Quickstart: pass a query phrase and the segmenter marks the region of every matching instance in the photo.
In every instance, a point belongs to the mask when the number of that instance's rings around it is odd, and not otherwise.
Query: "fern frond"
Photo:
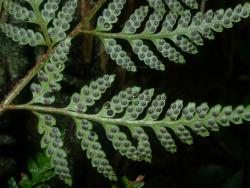
[[[133,51],[138,57],[142,61],[148,66],[153,69],[160,70],[165,70],[164,64],[159,60],[158,55],[154,53],[154,48],[147,44],[149,42],[153,44],[162,56],[176,63],[185,63],[185,60],[182,54],[184,52],[191,54],[196,54],[198,51],[197,46],[203,45],[203,39],[214,40],[214,32],[222,32],[224,28],[231,28],[235,22],[236,23],[249,16],[250,8],[250,4],[246,3],[243,5],[237,5],[234,9],[230,8],[226,9],[227,10],[220,9],[216,11],[208,10],[206,13],[198,12],[193,17],[190,10],[184,10],[179,1],[165,1],[165,4],[169,7],[169,11],[166,10],[163,1],[159,0],[156,1],[148,0],[149,6],[142,6],[136,9],[134,12],[125,23],[121,32],[113,33],[112,29],[125,5],[125,0],[112,1],[107,8],[103,10],[103,15],[98,18],[96,29],[92,33],[100,38],[104,45],[106,51],[117,64],[130,71],[136,71],[134,64],[122,48],[118,43],[118,39],[126,40],[131,46]],[[197,3],[194,1],[189,1],[183,0],[183,3],[192,8],[197,8]],[[153,13],[149,15],[149,9],[153,9]],[[176,47],[172,46],[173,43]]]
[[[18,107],[21,109],[32,109],[32,111],[39,113],[39,132],[43,134],[45,130],[49,131],[53,129],[45,129],[44,122],[47,113],[55,113],[72,117],[76,126],[76,137],[81,140],[81,147],[86,153],[88,158],[91,159],[92,166],[97,168],[98,172],[112,180],[116,179],[115,174],[102,148],[100,141],[98,141],[98,133],[94,131],[94,126],[98,123],[104,128],[107,139],[111,141],[114,149],[120,152],[123,156],[136,161],[143,161],[151,162],[152,154],[149,138],[144,128],[149,128],[154,132],[161,145],[168,151],[172,153],[177,152],[177,147],[175,143],[174,136],[182,142],[189,145],[193,143],[193,139],[192,132],[203,137],[208,137],[211,131],[219,131],[219,127],[227,127],[231,124],[242,124],[243,120],[250,121],[250,106],[245,107],[240,105],[233,109],[232,106],[226,106],[216,105],[210,109],[206,102],[198,106],[194,102],[190,102],[184,105],[182,100],[179,99],[173,102],[168,108],[165,115],[163,115],[166,104],[166,94],[161,94],[154,97],[154,89],[148,89],[143,91],[138,87],[131,87],[119,92],[117,95],[113,96],[111,100],[105,103],[100,111],[95,114],[89,112],[89,107],[93,107],[96,101],[100,100],[102,96],[114,80],[114,75],[106,75],[81,88],[81,93],[74,93],[68,106],[64,108],[54,108],[29,105],[25,105]],[[45,144],[45,137],[50,133],[45,133],[41,143],[43,148],[51,145]],[[123,131],[122,127],[129,129],[130,135]],[[136,144],[130,140],[130,136],[138,143]],[[55,119],[51,118],[53,123],[49,124],[55,125]],[[41,116],[42,112],[46,114]]]
[[[28,44],[32,46],[43,45],[47,46],[51,48],[59,42],[66,38],[66,31],[70,28],[70,24],[73,15],[77,6],[77,0],[67,1],[60,11],[58,11],[60,4],[60,0],[49,0],[44,3],[42,9],[40,7],[43,1],[41,0],[26,0],[26,2],[30,4],[32,10],[31,10],[11,0],[9,1],[4,1],[4,7],[9,14],[13,16],[14,19],[22,21],[36,24],[40,26],[41,33],[39,32],[35,32],[30,29],[19,28],[10,24],[4,23],[0,23],[0,28],[8,37],[22,45]],[[49,26],[51,21],[53,23],[53,27]]]
[[[53,103],[55,99],[53,95],[53,92],[59,91],[61,88],[60,82],[62,81],[63,77],[64,76],[60,73],[64,70],[65,66],[65,62],[67,61],[67,55],[68,55],[71,44],[71,40],[70,38],[66,38],[65,40],[60,42],[54,50],[47,62],[45,64],[43,70],[40,70],[38,74],[38,78],[40,82],[39,84],[35,83],[34,82],[31,86],[31,90],[33,95],[33,98],[31,102],[30,100],[30,104],[34,103],[49,104]]]
[[[230,124],[242,124],[243,120],[250,121],[250,107],[239,106],[234,109],[230,106],[223,107],[219,104],[211,108],[204,102],[199,106],[192,102],[184,106],[183,101],[178,99],[169,106],[164,117],[163,113],[166,103],[166,94],[161,94],[154,97],[154,89],[148,89],[143,91],[138,87],[132,87],[120,92],[109,101],[105,103],[98,113],[94,114],[88,112],[102,96],[114,81],[115,75],[106,75],[82,87],[81,91],[72,95],[70,102],[65,108],[54,108],[46,106],[34,106],[38,103],[48,105],[55,101],[54,92],[61,90],[62,72],[65,66],[71,45],[72,38],[66,35],[77,6],[77,0],[66,0],[64,6],[60,6],[60,0],[25,0],[31,5],[32,11],[10,0],[5,6],[8,12],[16,19],[40,25],[41,33],[28,29],[21,28],[5,23],[0,23],[0,28],[9,37],[23,45],[28,44],[32,46],[41,45],[48,45],[50,53],[48,59],[38,74],[39,83],[32,83],[31,88],[33,99],[25,105],[5,105],[10,108],[31,110],[38,117],[38,131],[42,136],[41,145],[59,177],[68,185],[73,184],[67,160],[67,154],[63,147],[63,140],[60,130],[56,126],[56,120],[51,114],[70,116],[75,122],[77,139],[81,140],[81,147],[91,161],[92,166],[100,173],[112,180],[116,180],[117,178],[100,143],[98,134],[93,127],[98,124],[104,128],[107,139],[111,141],[115,150],[131,160],[151,162],[152,154],[149,138],[145,128],[150,128],[156,135],[161,144],[168,152],[175,153],[177,149],[173,135],[182,142],[191,145],[193,141],[192,132],[203,137],[209,136],[210,131],[219,131],[220,126],[230,126]],[[111,33],[125,5],[126,0],[113,0],[98,19],[96,29],[92,31],[81,31],[93,34],[99,37],[104,45],[107,52],[117,64],[130,71],[136,71],[135,64],[119,43],[119,40],[126,40],[140,60],[153,69],[160,70],[165,70],[165,66],[155,52],[156,50],[163,56],[176,63],[185,63],[182,52],[193,54],[198,53],[197,46],[202,45],[204,38],[214,39],[214,32],[222,32],[224,28],[230,28],[236,22],[249,16],[250,4],[239,5],[233,9],[219,10],[214,12],[210,10],[205,13],[197,13],[192,17],[191,10],[184,10],[184,5],[192,9],[198,8],[195,0],[182,0],[182,4],[177,0],[147,0],[149,6],[140,6],[130,16],[119,33]],[[128,134],[120,127],[127,128]],[[154,44],[154,50],[148,43]]]
[[[41,114],[36,112],[35,114],[37,117],[39,121],[38,126],[38,130],[39,134],[43,135],[41,142],[41,145],[42,149],[45,149],[46,156],[50,159],[51,166],[55,168],[55,172],[60,178],[62,180],[67,184],[70,185],[72,184],[72,179],[70,173],[69,167],[68,166],[67,155],[65,151],[63,149],[63,142],[60,130],[56,127],[55,128],[56,123],[56,119],[52,116],[48,114]]]

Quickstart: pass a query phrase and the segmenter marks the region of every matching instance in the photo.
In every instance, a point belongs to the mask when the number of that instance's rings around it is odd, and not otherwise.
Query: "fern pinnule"
[[[43,6],[43,9],[41,10],[41,14],[46,23],[47,24],[48,24],[55,18],[57,10],[59,9],[60,1],[61,0],[52,0],[45,2]]]
[[[106,177],[111,180],[116,181],[117,179],[116,175],[108,160],[107,159],[105,152],[104,152],[100,143],[98,140],[98,135],[93,130],[93,126],[91,122],[85,119],[81,119],[75,118],[74,119],[76,126],[76,134],[78,139],[81,139],[81,147],[83,151],[86,151],[87,159],[91,159],[91,163],[94,168],[97,168],[97,171],[102,174]]]
[[[86,112],[88,108],[94,105],[96,101],[100,99],[103,93],[105,93],[107,89],[111,86],[112,82],[114,81],[115,75],[104,75],[103,77],[99,78],[95,81],[92,81],[89,86],[85,86],[82,88],[80,93],[74,93],[72,97],[71,96],[71,101],[69,105],[65,108],[68,110],[77,112],[81,113]]]
[[[116,95],[112,97],[111,101],[105,103],[103,107],[99,113],[97,114],[103,117],[113,117],[118,114],[123,112],[129,105],[134,98],[137,97],[141,89],[141,88],[135,86],[133,87],[127,88],[125,91],[121,91]]]
[[[128,159],[137,160],[137,156],[133,155],[136,150],[136,148],[128,138],[127,135],[120,130],[119,126],[115,125],[103,124],[103,126],[105,130],[107,139],[111,141],[114,148],[114,149],[119,151],[119,152],[122,156],[126,156]]]
[[[123,50],[121,45],[117,44],[117,41],[114,39],[102,39],[106,52],[109,54],[112,60],[116,61],[117,65],[118,65],[125,69],[129,71],[135,72],[136,71],[136,67],[134,63],[124,50]]]
[[[27,30],[23,28],[15,26],[11,25],[13,24],[2,23],[0,26],[1,29],[3,33],[5,33],[7,37],[11,38],[13,41],[17,42],[22,45],[26,45],[29,44],[30,46],[45,45],[46,45],[45,39],[44,39],[43,35],[39,32],[34,32],[34,31],[29,29]]]
[[[62,8],[57,14],[56,18],[54,19],[53,20],[53,27],[49,27],[48,31],[50,36],[52,39],[54,44],[62,40],[66,37],[66,31],[68,31],[70,27],[70,22],[72,21],[73,17],[74,14],[77,7],[77,0],[69,0],[71,1],[66,1],[66,2]]]
[[[114,23],[116,23],[118,21],[118,17],[121,13],[122,9],[123,9],[125,4],[126,4],[126,0],[118,0],[114,1],[114,0],[108,5],[108,8],[104,9],[103,13],[104,14],[98,17],[96,30],[99,31],[108,31],[112,30]]]

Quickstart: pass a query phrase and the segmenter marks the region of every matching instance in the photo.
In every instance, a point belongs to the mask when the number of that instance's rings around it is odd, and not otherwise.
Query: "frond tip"
[[[238,22],[245,18],[249,17],[250,9],[250,4],[246,3],[243,5],[239,4],[234,9],[230,8],[226,9],[220,9],[216,11],[208,10],[206,13],[198,12],[192,16],[191,11],[189,10],[185,10],[180,2],[176,0],[167,1],[157,0],[147,0],[150,6],[141,6],[134,11],[125,23],[121,31],[113,34],[112,29],[117,22],[122,10],[125,6],[125,0],[119,0],[117,1],[113,1],[109,4],[108,8],[104,9],[103,14],[98,18],[98,22],[93,34],[99,37],[103,43],[106,51],[116,63],[129,71],[136,71],[135,63],[130,58],[118,43],[118,40],[126,40],[132,48],[132,50],[144,64],[148,66],[152,69],[161,70],[161,71],[165,70],[165,66],[160,60],[160,55],[176,63],[185,63],[185,59],[181,52],[185,52],[189,54],[197,54],[198,50],[197,46],[203,45],[205,39],[214,40],[214,32],[222,32],[224,28],[232,28],[234,23]],[[184,0],[182,2],[189,7],[195,9],[198,7],[196,1]],[[167,11],[165,4],[170,9]],[[155,45],[150,45],[150,43]]]

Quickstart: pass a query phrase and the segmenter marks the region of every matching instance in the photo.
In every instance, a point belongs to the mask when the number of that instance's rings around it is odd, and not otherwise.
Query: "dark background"
[[[164,60],[166,67],[166,72],[160,72],[151,70],[146,67],[134,57],[132,57],[139,67],[137,73],[129,73],[116,66],[105,54],[97,39],[89,37],[80,37],[74,42],[65,73],[62,93],[58,94],[58,105],[66,104],[69,100],[69,96],[75,91],[79,91],[82,85],[104,74],[116,74],[118,79],[100,103],[102,103],[120,90],[129,86],[138,85],[144,89],[155,88],[157,94],[164,92],[168,95],[167,105],[179,98],[184,100],[185,104],[192,101],[198,104],[205,101],[211,106],[217,104],[229,105],[250,104],[250,19],[245,19],[241,23],[235,24],[234,28],[226,30],[222,33],[215,34],[217,40],[211,41],[205,40],[205,45],[199,48],[199,54],[195,56],[186,55],[186,64],[180,65]],[[105,138],[103,130],[97,126],[102,141],[106,152],[119,177],[126,175],[131,179],[135,179],[139,175],[145,175],[146,188],[179,188],[183,187],[196,188],[250,188],[250,122],[239,126],[234,125],[228,128],[221,128],[218,133],[213,133],[207,138],[202,138],[194,135],[194,144],[190,146],[185,145],[176,140],[178,151],[175,155],[165,151],[150,130],[146,130],[150,137],[153,153],[152,165],[142,162],[133,162],[121,156],[112,149],[111,144]],[[40,151],[39,142],[39,136],[36,130],[36,120],[30,112],[12,112],[3,114],[0,118],[0,181],[4,185],[7,179],[12,176],[20,179],[21,172],[27,172],[26,165],[28,158],[33,157]],[[60,127],[66,131],[66,147],[69,152],[74,181],[74,187],[95,188],[111,187],[111,183],[97,173],[81,150],[79,143],[74,137],[74,127],[72,121],[66,120],[61,122]],[[29,68],[33,66],[37,55],[43,52],[43,50],[37,50],[27,47],[21,48],[17,46],[15,51],[17,57],[22,57],[23,62],[15,60],[17,64],[9,63],[6,59],[10,58],[10,54],[6,55],[1,54],[0,61],[0,67],[5,70],[0,77],[0,98],[7,94],[19,78],[23,77]],[[243,1],[207,0],[205,10],[232,7],[247,1]],[[141,1],[128,0],[129,4],[122,18],[126,18]],[[20,95],[16,103],[24,103],[31,98],[28,87]],[[73,24],[77,23],[78,18],[85,15],[91,6],[86,0]],[[65,187],[58,180],[52,181],[52,187]],[[115,29],[119,30],[119,23]]]

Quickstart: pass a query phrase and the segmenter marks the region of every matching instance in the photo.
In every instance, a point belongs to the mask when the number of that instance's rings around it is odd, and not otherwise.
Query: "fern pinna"
[[[176,63],[185,63],[185,61],[181,51],[196,55],[198,46],[203,44],[203,38],[214,39],[214,32],[222,32],[224,28],[232,27],[233,23],[249,16],[250,4],[239,5],[234,8],[222,9],[215,11],[210,10],[205,13],[199,12],[192,16],[190,10],[185,10],[186,7],[197,10],[198,6],[195,0],[147,0],[131,14],[120,32],[115,33],[111,32],[126,5],[126,0],[111,0],[97,20],[97,24],[95,30],[87,30],[85,26],[89,23],[81,23],[67,35],[77,4],[77,0],[68,0],[62,6],[60,0],[24,0],[21,4],[14,1],[4,1],[4,10],[17,20],[38,25],[40,30],[36,31],[20,27],[7,23],[1,22],[0,27],[3,33],[21,45],[44,46],[48,47],[48,52],[29,74],[28,78],[24,80],[19,88],[15,87],[13,91],[1,105],[1,111],[8,110],[30,110],[38,117],[38,131],[42,136],[41,145],[50,161],[51,165],[59,176],[66,184],[71,185],[72,180],[67,153],[64,149],[63,135],[58,127],[54,114],[71,117],[75,123],[75,134],[81,143],[81,147],[91,161],[92,166],[100,173],[111,180],[117,180],[116,175],[98,139],[98,134],[94,129],[96,125],[100,125],[104,128],[107,138],[121,155],[136,161],[151,161],[152,153],[148,136],[143,128],[149,128],[155,133],[156,137],[164,148],[171,153],[176,152],[177,147],[173,138],[173,134],[184,143],[191,145],[193,140],[190,130],[203,137],[209,136],[209,131],[218,131],[220,126],[228,126],[232,124],[242,124],[243,120],[250,121],[250,107],[239,106],[235,108],[228,106],[224,107],[217,105],[211,108],[205,102],[198,106],[192,102],[185,104],[179,99],[175,101],[165,110],[166,94],[154,95],[154,89],[143,90],[136,86],[130,87],[118,93],[105,103],[99,112],[95,114],[89,113],[89,108],[93,107],[111,85],[116,75],[105,75],[82,87],[81,91],[73,94],[70,102],[65,108],[55,108],[50,106],[55,100],[55,93],[61,90],[62,73],[65,68],[72,41],[77,35],[82,34],[94,35],[98,37],[105,47],[106,51],[116,63],[129,71],[136,71],[136,66],[127,53],[119,43],[120,40],[126,40],[140,60],[153,69],[164,70],[166,66],[159,60],[161,55]],[[20,91],[32,79],[35,74],[39,80],[31,84],[32,98],[27,104],[19,105],[10,104]],[[126,127],[132,135],[125,134],[120,127]],[[135,146],[129,138],[130,136],[138,142]],[[99,3],[95,11],[97,12],[103,3]],[[90,19],[95,15],[90,15]]]
[[[209,10],[205,13],[199,12],[192,17],[191,10],[184,10],[183,6],[176,0],[165,0],[165,5],[162,0],[147,0],[150,6],[141,6],[137,8],[127,21],[126,21],[122,30],[117,33],[110,33],[114,25],[118,20],[118,16],[120,15],[126,1],[124,0],[115,0],[109,4],[108,8],[103,11],[103,15],[98,18],[96,29],[90,33],[99,37],[103,43],[106,51],[117,64],[130,71],[136,71],[136,67],[134,63],[118,43],[118,39],[127,40],[131,47],[133,52],[138,56],[139,60],[144,62],[148,66],[153,69],[160,70],[165,70],[165,65],[159,60],[158,56],[145,42],[149,42],[153,43],[159,53],[164,57],[176,63],[184,63],[185,61],[181,51],[191,54],[196,54],[198,51],[197,46],[203,45],[203,37],[210,40],[215,38],[213,32],[222,32],[224,28],[231,28],[234,22],[239,22],[241,19],[249,16],[249,3],[237,6],[233,9],[229,8],[225,10],[221,9],[215,11]],[[198,7],[195,0],[185,1],[182,2],[187,6],[193,9]],[[177,50],[171,43],[174,43],[178,48]],[[166,11],[166,5],[170,9]],[[151,8],[153,13],[149,15]],[[83,33],[89,33],[89,31],[83,31]]]

